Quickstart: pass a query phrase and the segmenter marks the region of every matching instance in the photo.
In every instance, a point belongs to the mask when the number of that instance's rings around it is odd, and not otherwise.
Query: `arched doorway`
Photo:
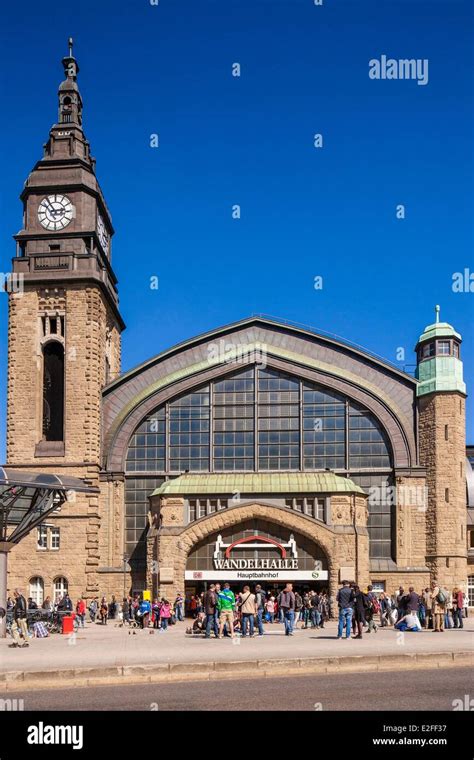
[[[329,568],[327,555],[318,543],[306,536],[292,529],[263,518],[250,518],[210,534],[192,548],[187,559],[185,575],[186,597],[202,592],[212,582],[229,582],[234,591],[240,591],[247,582],[252,587],[259,583],[266,591],[278,591],[288,582],[292,582],[295,589],[303,593],[311,589],[318,590],[329,589]]]

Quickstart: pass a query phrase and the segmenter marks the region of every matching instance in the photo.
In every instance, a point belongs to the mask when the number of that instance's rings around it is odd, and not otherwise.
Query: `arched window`
[[[474,575],[470,575],[467,579],[467,592],[468,606],[470,607],[474,607]]]
[[[38,606],[42,605],[44,597],[44,583],[43,578],[39,576],[35,576],[30,579],[29,584],[29,595]]]
[[[53,587],[54,601],[56,602],[60,600],[68,590],[68,580],[64,577],[61,576],[54,579]]]
[[[43,438],[48,441],[64,441],[64,350],[62,344],[57,341],[50,341],[43,347]]]

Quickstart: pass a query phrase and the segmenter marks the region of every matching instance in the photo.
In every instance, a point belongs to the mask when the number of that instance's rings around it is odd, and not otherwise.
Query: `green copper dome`
[[[439,322],[439,306],[436,306],[436,321],[425,328],[418,341],[416,348],[418,352],[418,358],[416,376],[419,381],[417,392],[417,397],[436,392],[455,392],[466,393],[466,387],[463,378],[463,366],[459,356],[459,345],[462,340],[461,336],[448,322]]]

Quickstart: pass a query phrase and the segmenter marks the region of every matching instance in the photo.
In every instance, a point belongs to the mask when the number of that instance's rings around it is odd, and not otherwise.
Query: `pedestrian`
[[[291,583],[287,583],[283,591],[281,591],[278,597],[278,608],[282,611],[285,628],[285,635],[289,636],[293,636],[293,625],[295,613],[295,595],[293,591],[293,587]]]
[[[420,632],[421,630],[420,622],[418,616],[415,612],[406,612],[408,613],[396,622],[395,628],[398,630],[403,631]]]
[[[398,614],[397,619],[401,619],[406,613],[407,609],[407,596],[403,586],[400,586],[396,597],[397,609]]]
[[[348,580],[343,580],[342,587],[338,590],[336,598],[338,605],[339,612],[338,631],[337,638],[342,640],[344,627],[346,630],[346,640],[350,639],[351,631],[351,626],[355,597],[354,591]]]
[[[370,602],[366,594],[362,592],[358,585],[354,585],[354,618],[357,628],[357,633],[354,639],[362,639],[363,626],[367,623],[366,614],[370,607]]]
[[[453,599],[452,594],[449,590],[446,593],[447,596],[445,612],[445,629],[449,629],[453,628]]]
[[[434,625],[433,632],[444,632],[444,618],[446,610],[447,594],[443,588],[438,585],[436,581],[431,582],[432,612]]]
[[[107,624],[108,610],[108,606],[107,601],[105,596],[103,596],[100,605],[99,614],[101,621],[102,624],[105,625]]]
[[[12,648],[22,647],[21,648],[29,647],[28,638],[27,615],[27,605],[26,600],[22,593],[21,589],[18,588],[14,590],[14,596],[13,619],[11,627],[11,634],[14,642],[8,646]]]
[[[266,595],[260,584],[257,584],[255,588],[255,593],[257,608],[257,617],[258,635],[263,636],[264,634],[263,621],[265,610]]]
[[[370,633],[372,631],[377,632],[377,627],[374,619],[376,615],[380,612],[380,606],[376,595],[373,591],[373,586],[369,584],[368,588],[367,597],[368,605],[365,611],[365,616],[368,626],[367,633]]]
[[[239,608],[241,617],[241,629],[242,637],[247,636],[247,627],[249,630],[249,636],[254,637],[254,623],[258,610],[257,606],[256,595],[251,592],[250,588],[247,584],[243,589],[240,600]]]
[[[192,595],[191,598],[189,607],[192,619],[196,619],[196,618],[198,614],[198,598],[196,595]]]
[[[184,598],[180,591],[177,593],[174,604],[175,615],[178,622],[182,622],[184,619],[183,609],[184,605]]]
[[[98,607],[98,602],[97,598],[93,598],[90,602],[88,607],[90,619],[91,623],[95,623]]]
[[[425,588],[422,594],[423,601],[425,609],[426,620],[425,621],[425,628],[428,629],[433,628],[432,607],[432,597],[430,588]]]
[[[52,604],[50,596],[47,596],[44,600],[42,606],[43,609],[47,611],[51,611],[52,607]]]
[[[265,604],[266,614],[267,623],[273,624],[274,620],[275,610],[275,597],[271,595]]]
[[[161,602],[160,609],[160,618],[161,630],[163,631],[167,630],[169,621],[171,617],[171,604],[167,599],[163,598]]]
[[[299,592],[295,590],[295,628],[297,628],[297,623],[301,620],[303,620],[303,600]]]
[[[209,589],[205,592],[203,600],[205,619],[205,638],[211,638],[211,629],[213,630],[215,638],[219,637],[217,614],[218,614],[217,607],[217,597],[215,584],[210,584]]]
[[[156,597],[152,604],[152,609],[153,629],[160,629],[160,603]]]
[[[462,590],[456,586],[453,590],[452,594],[453,600],[453,618],[454,628],[463,628],[463,618],[464,596]]]
[[[149,621],[151,612],[152,611],[151,607],[151,603],[149,600],[141,599],[139,606],[139,615],[142,629],[148,628]]]
[[[78,627],[84,628],[85,626],[86,605],[83,596],[76,602],[76,617],[78,621]]]
[[[234,639],[234,613],[236,602],[234,594],[230,588],[230,584],[226,582],[222,591],[217,594],[217,605],[219,612],[219,638],[223,637],[224,626],[228,626],[230,632],[230,636]]]

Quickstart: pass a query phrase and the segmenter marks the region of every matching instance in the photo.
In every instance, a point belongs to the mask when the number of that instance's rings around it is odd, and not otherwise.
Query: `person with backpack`
[[[241,614],[241,634],[244,638],[247,634],[247,627],[249,627],[249,636],[254,637],[254,621],[257,614],[257,608],[256,595],[250,592],[250,587],[247,585],[243,587],[243,591],[240,597],[239,609]]]
[[[442,587],[438,585],[436,581],[432,581],[431,586],[432,602],[433,628],[433,632],[444,632],[444,617],[446,609],[447,595],[446,591]]]
[[[365,611],[365,617],[368,624],[368,628],[367,633],[370,633],[372,631],[377,632],[377,626],[374,619],[375,615],[380,613],[380,606],[376,596],[373,590],[373,586],[369,584],[367,596],[368,605]]]
[[[236,605],[235,595],[230,588],[230,584],[226,582],[223,589],[217,593],[217,605],[219,612],[219,639],[223,638],[224,630],[225,625],[232,639],[235,637],[234,630],[234,612]]]
[[[453,616],[454,628],[463,628],[463,618],[464,596],[462,590],[456,586],[453,590],[452,594],[453,598]]]
[[[257,614],[258,636],[264,636],[263,619],[265,612],[266,596],[265,592],[262,588],[258,583],[255,588],[255,593],[257,608]]]

